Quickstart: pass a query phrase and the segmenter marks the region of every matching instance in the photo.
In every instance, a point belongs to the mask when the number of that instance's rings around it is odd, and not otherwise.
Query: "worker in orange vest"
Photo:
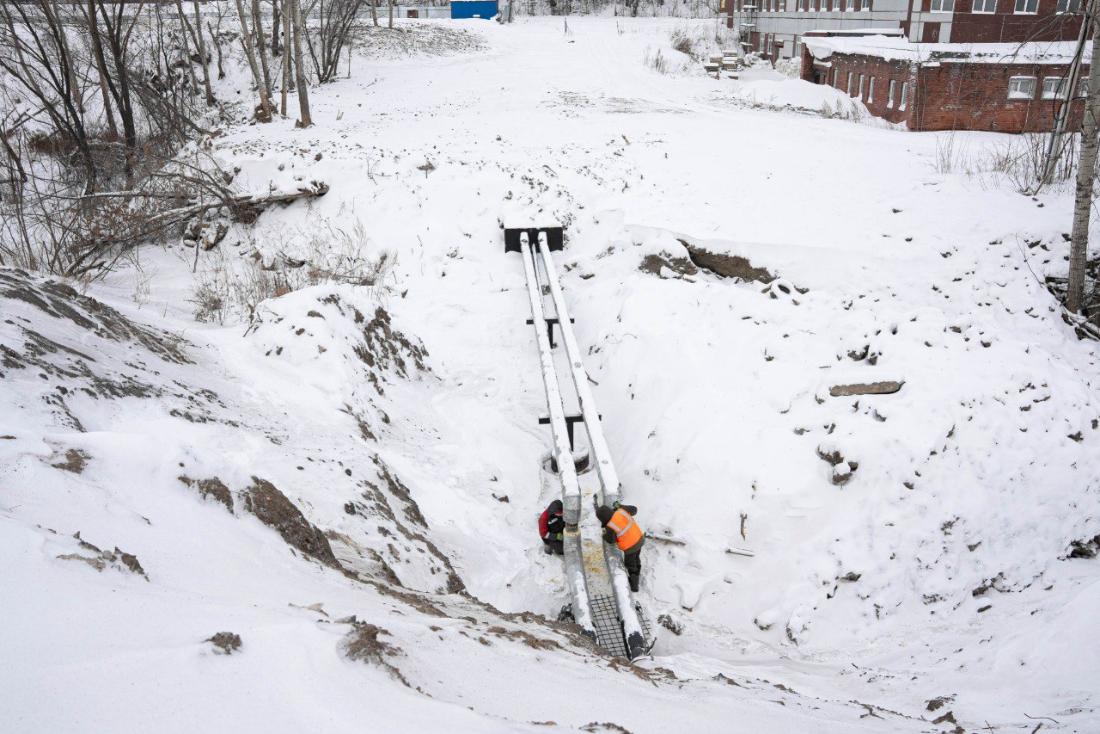
[[[645,538],[644,533],[633,517],[637,514],[637,507],[615,503],[613,508],[602,505],[596,509],[596,515],[604,529],[604,542],[615,543],[623,554],[624,564],[628,574],[630,587],[633,592],[638,592],[641,567],[640,554]]]

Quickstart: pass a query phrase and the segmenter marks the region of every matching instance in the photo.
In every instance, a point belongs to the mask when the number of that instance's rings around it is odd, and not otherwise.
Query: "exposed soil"
[[[241,649],[242,641],[239,635],[235,633],[222,631],[205,640],[213,645],[217,654],[229,655]]]
[[[687,249],[692,265],[724,278],[735,278],[745,281],[754,281],[764,283],[769,283],[777,277],[766,269],[753,266],[749,260],[741,256],[710,252],[683,239],[678,240]]]
[[[80,449],[70,448],[64,453],[64,460],[50,465],[56,468],[76,474],[82,474],[91,456]]]
[[[233,513],[233,503],[231,490],[220,480],[216,477],[206,479],[196,480],[186,476],[178,476],[179,481],[190,487],[195,488],[204,499],[211,499],[225,506],[229,512]]]
[[[308,521],[299,509],[280,491],[271,483],[253,475],[252,485],[243,492],[245,509],[255,515],[260,521],[276,530],[287,543],[307,556],[334,568],[340,568],[327,539],[322,531]]]

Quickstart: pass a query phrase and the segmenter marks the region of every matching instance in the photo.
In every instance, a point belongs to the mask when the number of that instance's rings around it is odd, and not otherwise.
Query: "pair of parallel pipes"
[[[529,230],[519,234],[519,250],[523,260],[528,293],[537,342],[554,446],[554,453],[562,488],[563,514],[566,525],[564,544],[566,577],[571,596],[574,619],[589,635],[596,636],[582,558],[580,527],[582,498],[547,324],[552,323],[545,314],[538,266],[540,262],[553,303],[592,456],[595,462],[600,483],[601,504],[612,506],[621,499],[620,483],[602,429],[599,412],[590,388],[563,294],[553,262],[546,232],[538,229],[536,243],[532,245]],[[626,648],[631,659],[645,653],[644,633],[630,590],[628,578],[617,548],[601,543],[608,572],[612,584]]]

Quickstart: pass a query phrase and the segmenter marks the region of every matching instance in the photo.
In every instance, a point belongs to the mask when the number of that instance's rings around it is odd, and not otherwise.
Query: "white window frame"
[[[859,0],[859,8],[860,12],[870,12],[872,9],[872,0]]]
[[[934,13],[953,13],[955,8],[955,0],[931,0],[930,11]]]
[[[1031,100],[1035,98],[1036,84],[1036,77],[1028,75],[1018,75],[1009,78],[1007,99],[1013,101]],[[1014,82],[1028,82],[1031,90],[1027,92],[1020,90],[1013,91]]]
[[[893,109],[895,104],[896,90],[896,80],[891,79],[889,82],[888,91],[888,97],[886,107],[889,109]]]
[[[1042,89],[1041,98],[1044,100],[1064,100],[1068,98],[1068,79],[1063,76],[1045,76],[1042,80]],[[1055,84],[1049,86],[1047,82],[1054,82]],[[1048,92],[1048,86],[1054,87]]]
[[[840,0],[831,0],[830,8],[830,12],[838,12],[840,8]]]
[[[1056,7],[1056,14],[1081,14],[1082,6],[1081,0],[1057,0]]]
[[[848,72],[847,81],[847,87],[846,92],[849,97],[853,96],[853,85],[855,80],[853,72]]]
[[[801,12],[805,11],[805,0],[796,0],[796,11]]]
[[[875,83],[875,77],[872,75],[869,80],[867,100],[868,105],[874,102]]]
[[[833,74],[832,85],[834,88],[838,88],[837,86],[839,79],[839,69],[834,68]]]
[[[898,110],[903,111],[907,109],[907,104],[908,82],[902,82]]]
[[[865,82],[865,75],[861,73],[859,76],[858,93],[862,102],[864,96]]]
[[[1034,15],[1038,13],[1039,0],[1015,0],[1014,9],[1014,14],[1019,14]],[[1029,5],[1031,9],[1028,9]]]
[[[974,0],[972,6],[972,13],[977,14],[995,14],[998,0]]]

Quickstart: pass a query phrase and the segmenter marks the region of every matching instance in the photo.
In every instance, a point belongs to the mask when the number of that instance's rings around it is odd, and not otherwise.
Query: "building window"
[[[830,10],[834,12],[838,11],[840,8],[840,0],[831,0]]]
[[[955,0],[931,0],[931,12],[938,12],[949,13],[954,11]]]
[[[1071,13],[1075,14],[1081,12],[1081,4],[1080,0],[1057,0],[1056,7],[1056,13],[1060,14]]]
[[[1017,14],[1036,14],[1038,9],[1038,0],[1015,0],[1014,12]]]
[[[860,74],[859,77],[858,94],[860,99],[863,100],[865,82],[865,78],[863,74]]]
[[[991,14],[996,12],[997,0],[973,0],[972,12],[975,13]]]
[[[833,78],[832,85],[834,88],[838,88],[838,81],[839,71],[836,69],[834,69],[833,74]]]
[[[847,93],[849,96],[853,96],[854,80],[854,76],[853,72],[848,72],[847,79]]]
[[[1053,99],[1067,99],[1068,85],[1066,77],[1044,77],[1042,88],[1042,99],[1050,100]]]
[[[896,80],[889,80],[887,108],[891,109],[894,107],[896,94]]]
[[[875,77],[871,75],[869,82],[867,101],[868,104],[873,103],[874,99],[875,85]]]
[[[805,0],[796,0],[796,11],[801,12],[805,10]]]
[[[1035,77],[1029,76],[1017,76],[1009,78],[1008,95],[1008,100],[1029,100],[1034,98],[1036,81]]]
[[[907,109],[907,105],[908,83],[904,81],[901,86],[900,97],[899,102],[898,109],[903,111]]]
[[[872,10],[872,4],[871,0],[860,0],[860,8],[859,8],[861,12],[868,12]]]

